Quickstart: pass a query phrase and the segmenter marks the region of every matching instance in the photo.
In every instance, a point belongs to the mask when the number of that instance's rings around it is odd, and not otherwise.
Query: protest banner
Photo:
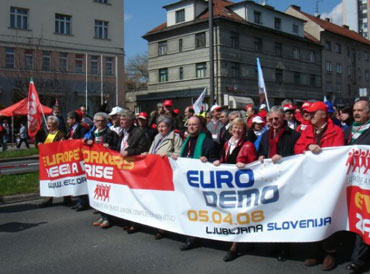
[[[370,146],[350,146],[324,149],[318,156],[310,153],[283,158],[277,165],[268,160],[263,163],[255,162],[242,169],[226,164],[216,167],[209,163],[201,163],[200,160],[183,158],[175,160],[155,155],[140,156],[123,159],[120,155],[99,145],[82,149],[88,185],[90,205],[102,212],[125,219],[177,233],[216,240],[242,242],[305,242],[318,241],[326,238],[336,231],[347,230],[360,234],[366,243],[370,244],[370,180],[368,173],[370,166]]]

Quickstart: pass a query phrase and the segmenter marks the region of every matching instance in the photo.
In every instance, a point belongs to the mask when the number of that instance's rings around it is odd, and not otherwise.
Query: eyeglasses
[[[279,117],[272,117],[274,118],[269,118],[268,121],[274,121],[272,120],[277,121],[281,120],[280,119]]]
[[[101,122],[102,123],[106,121],[104,120],[96,120],[94,121],[98,123]]]
[[[189,126],[196,127],[200,125],[198,124],[188,124],[188,128]]]

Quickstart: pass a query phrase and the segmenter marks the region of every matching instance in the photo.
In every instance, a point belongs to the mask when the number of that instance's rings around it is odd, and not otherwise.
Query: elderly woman
[[[54,116],[50,116],[47,118],[47,122],[48,134],[43,142],[44,144],[51,143],[63,140],[65,136],[64,132],[58,129],[59,127],[59,121],[58,117]],[[40,205],[41,208],[51,206],[53,201],[53,197],[46,197]],[[63,204],[66,205],[70,205],[72,201],[70,196],[66,196],[64,197],[63,198]]]
[[[157,120],[157,127],[158,133],[155,137],[149,150],[149,154],[156,154],[162,157],[166,156],[170,156],[174,153],[179,155],[183,142],[181,136],[173,130],[173,119],[165,115],[160,115]],[[162,230],[158,230],[158,231],[154,238],[157,240],[163,238],[165,232]],[[145,155],[148,153],[144,153],[141,155]]]
[[[231,137],[224,145],[221,156],[221,159],[213,162],[214,166],[218,166],[222,163],[235,164],[239,168],[243,168],[247,164],[257,160],[257,152],[253,144],[246,140],[247,125],[242,118],[237,118],[232,121],[230,129]],[[225,262],[233,260],[237,257],[237,244],[235,241],[223,259]]]
[[[119,137],[115,132],[109,129],[107,125],[109,117],[105,112],[99,112],[94,115],[94,124],[96,128],[91,134],[89,139],[85,139],[85,143],[89,145],[95,144],[101,144],[105,147],[114,150],[118,151],[118,147]],[[106,228],[110,227],[109,215],[102,213],[100,218],[92,224],[95,226],[98,226],[102,228]]]

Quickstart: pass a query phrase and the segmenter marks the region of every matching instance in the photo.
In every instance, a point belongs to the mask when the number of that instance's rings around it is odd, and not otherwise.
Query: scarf
[[[195,159],[199,159],[202,155],[202,149],[204,141],[206,137],[206,134],[203,132],[201,132],[198,137],[194,151],[193,157],[191,158]],[[184,151],[189,142],[190,136],[188,136],[183,145],[180,152],[180,156],[183,155],[183,151]]]
[[[366,131],[370,128],[370,121],[369,119],[366,123],[362,123],[362,124],[358,122],[354,122],[352,125],[352,127],[351,134],[349,138],[348,143],[352,144]]]
[[[277,148],[278,142],[280,138],[283,134],[285,131],[285,127],[283,126],[279,131],[277,135],[274,139],[274,129],[272,128],[270,129],[269,134],[269,158],[271,158],[275,155],[277,154]]]

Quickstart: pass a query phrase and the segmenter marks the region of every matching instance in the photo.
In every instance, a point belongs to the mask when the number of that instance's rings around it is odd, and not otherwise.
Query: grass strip
[[[20,174],[8,175],[0,175],[0,196],[6,196],[39,192],[39,175],[38,171],[33,173]]]
[[[40,154],[39,153],[37,148],[29,148],[29,149],[11,150],[3,152],[0,152],[0,159],[14,158],[21,157],[36,155]]]

